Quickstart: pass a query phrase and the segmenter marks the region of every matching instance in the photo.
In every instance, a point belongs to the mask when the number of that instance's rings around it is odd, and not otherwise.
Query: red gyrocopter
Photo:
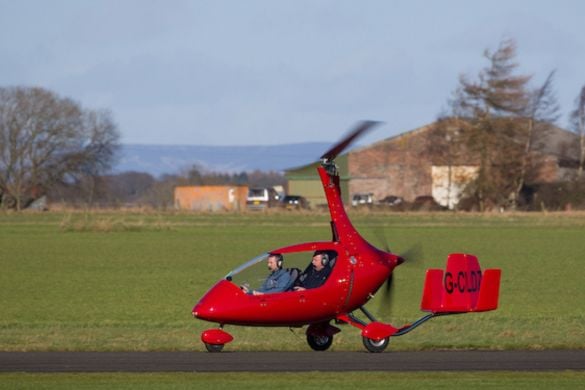
[[[361,123],[341,141],[335,145],[321,157],[321,164],[317,169],[324,189],[331,217],[332,240],[323,242],[308,242],[275,249],[258,256],[230,272],[204,295],[192,310],[193,317],[219,324],[219,328],[208,329],[200,337],[209,352],[218,352],[234,338],[222,328],[226,325],[299,327],[307,325],[306,334],[308,344],[315,351],[325,351],[332,345],[334,335],[341,330],[330,323],[353,325],[360,330],[365,348],[372,353],[385,351],[391,337],[404,335],[434,317],[453,314],[494,310],[498,305],[501,270],[495,269],[481,270],[477,258],[473,255],[457,253],[448,256],[446,271],[431,268],[426,272],[421,305],[421,310],[429,313],[412,323],[398,328],[379,321],[364,307],[385,282],[390,282],[393,269],[405,261],[402,256],[378,249],[366,241],[352,225],[345,211],[341,196],[338,170],[333,160],[356,139],[374,126],[378,122],[366,121]],[[269,255],[280,254],[288,266],[290,258],[310,259],[313,251],[328,254],[327,267],[331,267],[329,277],[320,287],[298,291],[292,289],[276,293],[257,295],[247,294],[241,286],[253,280],[249,270],[262,268]],[[292,279],[297,278],[299,269],[291,268]],[[360,310],[368,321],[359,318],[353,313]]]

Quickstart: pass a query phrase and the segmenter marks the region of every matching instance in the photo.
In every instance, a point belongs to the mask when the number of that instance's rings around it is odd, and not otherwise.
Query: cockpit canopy
[[[224,278],[239,286],[246,286],[249,290],[254,290],[259,288],[271,271],[267,267],[267,260],[271,254],[279,254],[283,257],[282,268],[287,270],[291,275],[293,282],[289,289],[292,289],[295,279],[304,271],[308,270],[312,265],[312,259],[316,249],[309,247],[296,251],[290,251],[282,250],[263,253],[246,262],[228,273]],[[335,265],[337,260],[338,252],[334,249],[327,248],[317,250],[326,254],[327,259],[324,265],[332,269]]]

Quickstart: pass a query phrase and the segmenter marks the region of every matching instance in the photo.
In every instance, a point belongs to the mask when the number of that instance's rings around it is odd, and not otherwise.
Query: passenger
[[[284,291],[292,284],[290,274],[285,270],[282,267],[284,259],[282,255],[278,254],[270,254],[267,260],[267,265],[270,273],[260,288],[255,290],[251,290],[246,286],[242,286],[242,288],[247,294],[254,295],[261,295],[269,293],[275,293]]]
[[[301,291],[319,287],[326,281],[332,269],[327,265],[329,261],[328,254],[324,251],[316,251],[312,258],[312,267],[311,267],[299,277],[297,284],[294,288],[295,291]]]

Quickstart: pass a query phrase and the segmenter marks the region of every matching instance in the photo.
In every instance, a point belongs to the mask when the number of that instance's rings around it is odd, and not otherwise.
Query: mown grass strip
[[[45,389],[79,388],[88,389],[98,388],[103,389],[160,389],[254,389],[263,388],[294,389],[351,389],[367,387],[369,389],[406,388],[411,389],[445,388],[445,389],[460,388],[535,389],[572,389],[581,388],[585,382],[585,371],[539,372],[495,372],[407,372],[403,373],[387,372],[349,372],[265,373],[155,373],[135,374],[131,373],[75,374],[40,374],[18,373],[0,374],[0,389],[26,388]]]

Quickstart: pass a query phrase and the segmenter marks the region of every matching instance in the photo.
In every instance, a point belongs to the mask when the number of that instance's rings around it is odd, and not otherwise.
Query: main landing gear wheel
[[[307,337],[307,341],[309,345],[313,350],[318,351],[324,351],[328,349],[332,344],[333,340],[333,336],[317,336],[308,334]]]
[[[221,352],[224,346],[224,344],[211,344],[205,343],[205,346],[208,352]]]
[[[375,353],[379,353],[384,351],[388,345],[389,343],[389,337],[387,337],[383,339],[377,341],[366,337],[363,337],[363,343],[366,349],[370,352]]]

